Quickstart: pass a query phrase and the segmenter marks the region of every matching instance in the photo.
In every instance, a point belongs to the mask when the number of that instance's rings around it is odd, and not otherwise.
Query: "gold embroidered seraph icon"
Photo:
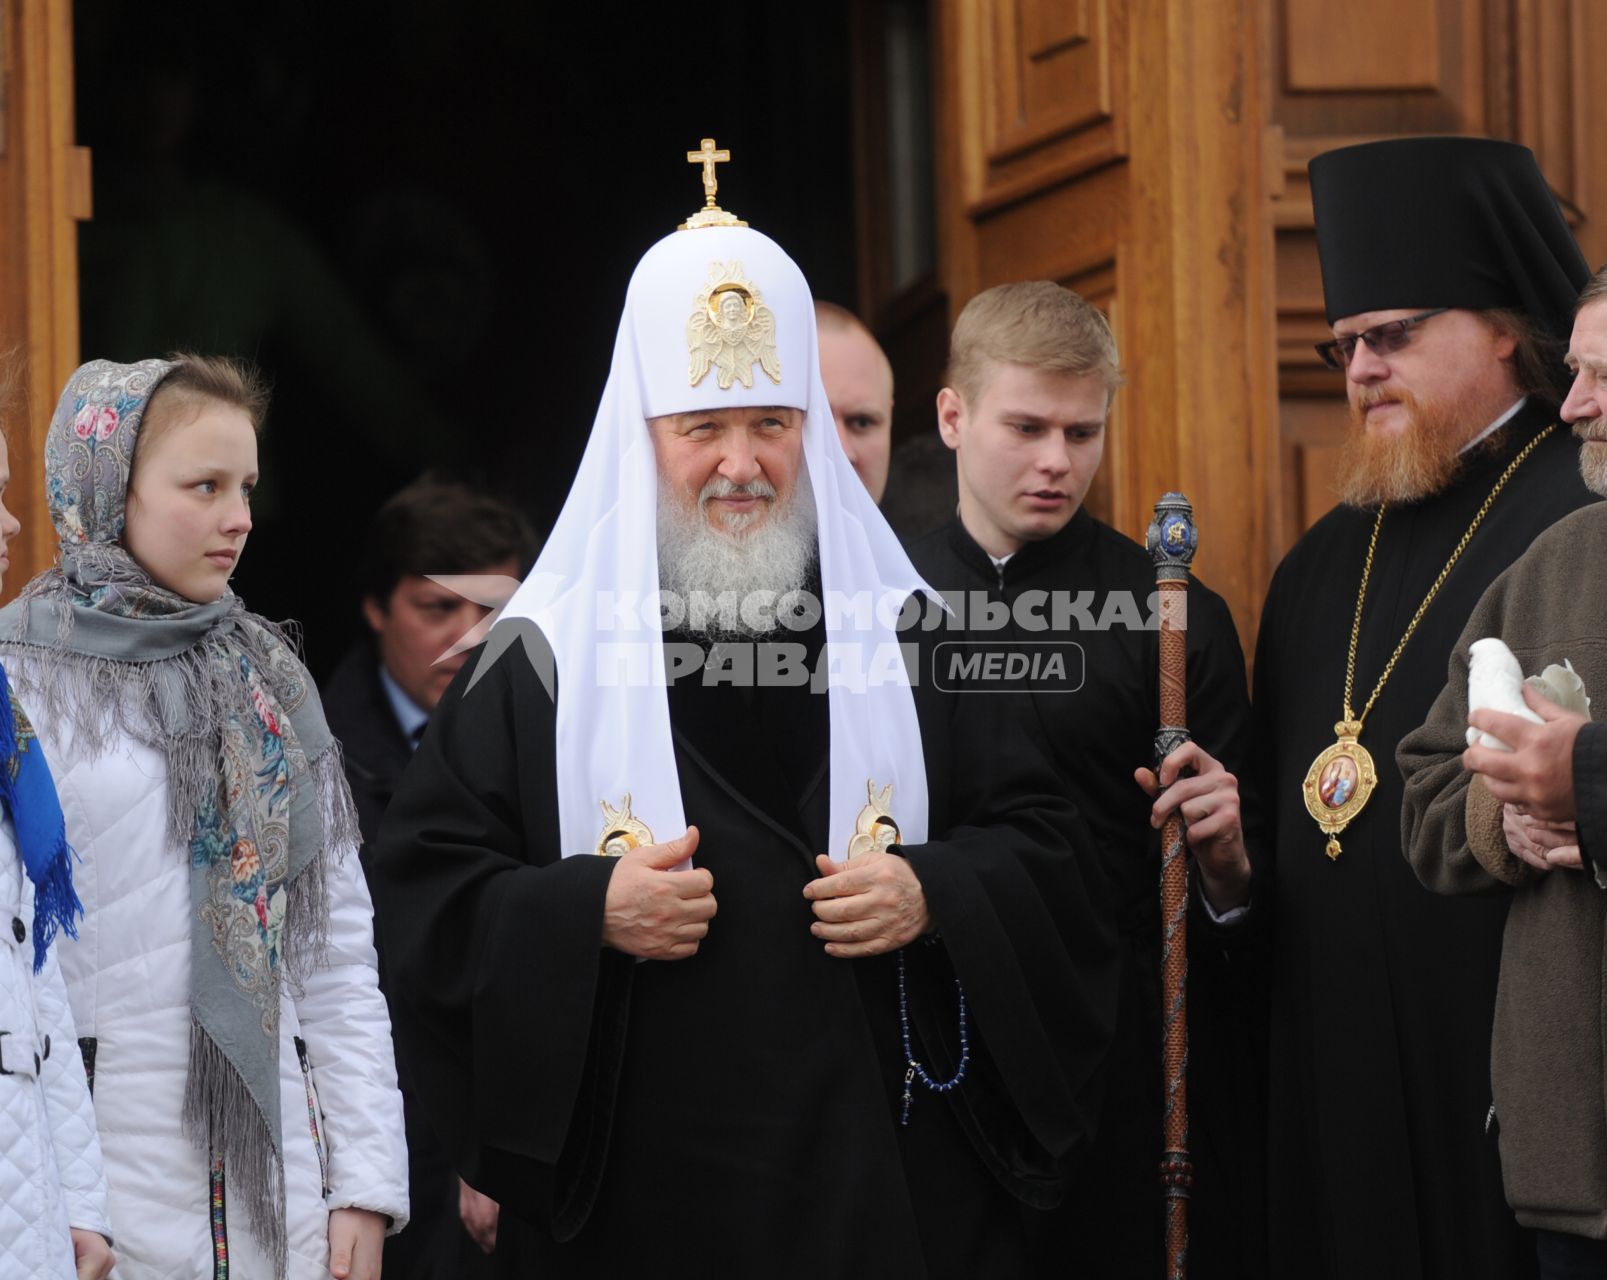
[[[700,150],[686,152],[687,162],[702,165],[702,178],[705,194],[705,207],[677,226],[679,231],[717,226],[746,227],[747,223],[717,206],[715,199],[718,183],[715,165],[731,160],[730,150],[718,149],[713,138],[703,138]]]
[[[890,803],[893,787],[890,783],[878,793],[874,780],[867,780],[868,802],[857,815],[854,835],[850,838],[847,857],[851,859],[872,852],[884,851],[900,841],[900,830],[890,811]]]
[[[727,263],[711,262],[708,282],[694,299],[694,309],[687,325],[690,385],[696,387],[713,367],[721,390],[728,390],[735,380],[747,388],[754,386],[753,364],[758,364],[777,386],[781,381],[781,368],[775,340],[775,315],[764,303],[757,287],[745,277],[740,260]]]
[[[594,853],[600,856],[619,856],[633,849],[655,843],[650,828],[631,814],[632,795],[626,793],[619,808],[615,810],[605,799],[599,802],[605,822]]]

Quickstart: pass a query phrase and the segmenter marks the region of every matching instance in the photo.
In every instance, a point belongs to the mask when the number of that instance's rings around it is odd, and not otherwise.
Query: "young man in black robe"
[[[647,254],[632,280],[608,389],[570,498],[536,566],[477,659],[448,691],[386,817],[375,867],[377,911],[399,1002],[397,1025],[434,1123],[469,1181],[536,1225],[534,1275],[1016,1276],[1022,1263],[1016,1205],[1057,1199],[1067,1158],[1088,1141],[1114,1004],[1113,948],[1073,847],[1081,825],[1006,703],[911,686],[889,621],[920,584],[840,449],[818,374],[811,300],[801,274],[774,244],[717,209],[711,206]]]
[[[535,538],[525,520],[504,502],[462,483],[425,475],[390,497],[377,513],[368,532],[362,560],[362,612],[371,632],[350,650],[320,691],[331,730],[341,742],[344,768],[356,804],[365,867],[371,862],[381,818],[446,686],[465,661],[465,655],[444,656],[491,612],[485,605],[425,575],[461,575],[494,580],[521,579],[535,558]],[[384,1274],[392,1280],[466,1280],[493,1273],[485,1256],[496,1248],[497,1204],[459,1181],[421,1111],[405,1058],[398,1058],[398,1079],[403,1096],[408,1149],[411,1216],[407,1228],[385,1240]],[[381,986],[388,988],[384,957],[380,955]],[[511,1254],[517,1246],[505,1236],[501,1252]]]
[[[1500,141],[1446,138],[1390,141],[1332,151],[1310,163],[1326,308],[1335,339],[1319,349],[1345,376],[1353,423],[1340,478],[1344,502],[1304,535],[1278,568],[1264,609],[1255,665],[1259,789],[1273,823],[1257,893],[1274,899],[1276,940],[1271,969],[1270,1206],[1272,1275],[1419,1280],[1533,1275],[1535,1254],[1503,1201],[1495,1136],[1488,1131],[1490,1034],[1506,900],[1438,897],[1420,886],[1402,855],[1402,778],[1394,762],[1399,739],[1421,723],[1445,682],[1448,655],[1483,590],[1545,527],[1591,498],[1579,476],[1577,443],[1556,422],[1562,346],[1587,268],[1529,151]]]
[[[1022,653],[1066,656],[1066,680],[1035,680],[1032,695],[1061,780],[1090,826],[1111,893],[1111,918],[1119,933],[1122,971],[1116,1035],[1098,1134],[1064,1203],[1051,1215],[1029,1213],[1037,1272],[1149,1280],[1163,1274],[1164,1204],[1159,1169],[1163,1147],[1160,835],[1153,820],[1182,803],[1197,867],[1191,908],[1190,1137],[1197,1178],[1190,1208],[1190,1271],[1197,1277],[1242,1275],[1247,1195],[1253,1195],[1256,1151],[1238,1141],[1253,1101],[1237,1087],[1246,1078],[1249,1005],[1221,951],[1243,935],[1250,869],[1235,776],[1245,765],[1250,710],[1243,653],[1226,603],[1196,579],[1188,587],[1188,717],[1196,742],[1174,753],[1161,772],[1167,783],[1194,769],[1157,805],[1150,794],[1154,736],[1160,721],[1155,568],[1146,550],[1093,516],[1082,503],[1102,459],[1108,410],[1120,380],[1115,336],[1097,308],[1055,283],[997,285],[971,300],[958,318],[951,342],[949,385],[938,396],[939,431],[956,458],[960,508],[947,526],[911,544],[911,558],[929,583],[955,601],[954,621],[982,649],[1018,644]],[[952,645],[936,653],[940,666],[961,650]]]

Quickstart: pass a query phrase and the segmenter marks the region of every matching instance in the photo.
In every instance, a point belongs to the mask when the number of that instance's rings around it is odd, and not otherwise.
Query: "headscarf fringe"
[[[348,850],[359,846],[361,836],[339,746],[335,741],[308,766],[319,825],[320,848],[288,888],[285,934],[284,972],[293,992],[299,996],[307,976],[327,965],[330,915],[330,875]]]
[[[213,637],[169,657],[143,660],[103,656],[65,647],[72,633],[62,636],[58,624],[56,644],[47,650],[8,638],[3,647],[23,660],[12,670],[32,706],[51,723],[71,728],[76,752],[89,763],[102,757],[127,735],[165,755],[168,763],[167,836],[171,843],[187,849],[196,813],[217,788],[221,721],[249,707],[246,685],[210,658]],[[232,639],[242,647],[258,672],[271,678],[274,643],[294,652],[278,626],[242,610],[233,631]],[[32,671],[35,656],[43,657],[45,670]],[[71,608],[60,608],[58,617],[71,618]]]
[[[89,762],[106,755],[127,735],[161,753],[168,763],[166,837],[188,857],[198,811],[218,796],[222,754],[222,724],[232,716],[255,716],[248,686],[216,652],[225,645],[239,647],[273,697],[288,706],[287,678],[309,691],[291,724],[305,753],[305,770],[292,772],[294,790],[289,821],[292,864],[287,881],[280,975],[286,990],[299,997],[306,979],[328,962],[331,873],[338,859],[361,839],[338,744],[328,732],[309,677],[299,660],[292,634],[234,604],[204,636],[184,650],[157,657],[111,656],[72,644],[73,592],[58,570],[39,575],[23,594],[20,624],[0,643],[17,681],[39,713],[72,732],[75,752]],[[193,1141],[224,1157],[229,1183],[246,1206],[252,1233],[273,1260],[277,1280],[285,1276],[287,1252],[280,1135],[244,1077],[198,1021],[192,1021],[189,1069],[184,1102],[184,1128]],[[55,626],[32,626],[28,613],[42,603],[56,611]],[[269,1049],[277,1061],[277,1036]]]
[[[284,1280],[287,1270],[287,1240],[283,1160],[277,1136],[233,1063],[196,1021],[191,1022],[189,1081],[184,1103],[183,1122],[185,1135],[212,1158],[223,1157],[227,1185],[233,1188],[238,1202],[246,1205],[251,1231],[272,1262],[275,1280]]]

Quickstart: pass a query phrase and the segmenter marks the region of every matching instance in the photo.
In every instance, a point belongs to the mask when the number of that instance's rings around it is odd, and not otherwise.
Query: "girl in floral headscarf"
[[[62,394],[45,443],[46,491],[59,542],[58,560],[0,614],[0,646],[19,685],[45,716],[70,838],[84,860],[81,890],[88,916],[61,961],[92,1075],[123,1280],[222,1276],[377,1278],[383,1234],[407,1219],[405,1155],[386,1010],[376,982],[369,899],[354,851],[357,838],[349,791],[312,682],[279,628],[246,611],[228,584],[247,538],[264,395],[251,376],[230,361],[186,356],[123,365],[97,360],[78,369]]]

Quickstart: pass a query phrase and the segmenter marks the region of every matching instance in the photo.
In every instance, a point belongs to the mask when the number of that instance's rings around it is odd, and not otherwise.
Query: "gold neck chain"
[[[1380,504],[1367,551],[1349,644],[1343,706],[1345,725],[1354,727],[1351,736],[1359,736],[1362,725],[1384,687],[1415,630],[1498,495],[1519,467],[1542,441],[1557,428],[1554,422],[1537,434],[1512,460],[1499,477],[1417,609],[1387,663],[1372,693],[1358,717],[1353,713],[1351,700],[1362,613],[1379,533],[1387,505]]]

